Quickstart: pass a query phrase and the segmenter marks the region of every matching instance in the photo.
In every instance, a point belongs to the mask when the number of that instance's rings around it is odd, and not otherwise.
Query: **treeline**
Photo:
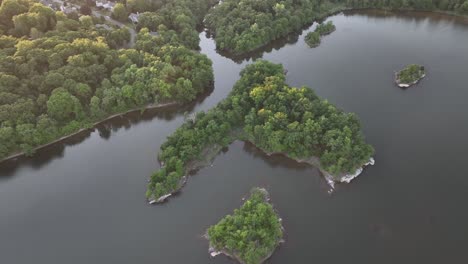
[[[265,258],[269,257],[279,244],[283,236],[283,232],[281,222],[273,207],[268,201],[268,192],[263,189],[255,188],[251,191],[251,195],[239,209],[234,210],[234,214],[225,216],[219,223],[210,227],[207,232],[207,238],[209,239],[211,247],[218,251],[222,251],[237,258],[241,263],[252,264],[258,264],[263,262]]]
[[[325,100],[318,98],[312,90],[306,87],[297,88],[288,86],[285,82],[284,70],[282,66],[265,61],[259,61],[246,67],[241,73],[241,78],[235,85],[229,96],[210,111],[198,113],[194,119],[190,119],[174,132],[162,146],[159,158],[164,167],[152,175],[146,196],[150,199],[157,199],[180,188],[182,177],[191,171],[193,162],[206,158],[206,150],[218,146],[226,146],[236,139],[248,140],[267,152],[279,152],[288,154],[291,158],[308,158],[314,156],[319,157],[323,169],[333,174],[353,172],[367,162],[373,152],[373,148],[365,143],[357,116],[343,112]]]
[[[138,29],[147,28],[152,32],[169,31],[172,33],[172,42],[181,43],[187,47],[196,50],[199,46],[199,39],[197,27],[201,26],[204,18],[210,8],[220,0],[158,0],[154,1],[136,0],[127,0],[125,4],[117,4],[114,10],[114,16],[117,20],[124,21],[128,21],[128,14],[137,12],[141,13],[139,20],[137,25]]]
[[[148,32],[144,30],[140,33],[134,49],[116,49],[130,38],[128,30],[96,28],[96,23],[102,23],[99,19],[86,16],[77,17],[64,15],[38,3],[28,0],[4,0],[0,6],[0,22],[2,33],[0,42],[0,159],[20,150],[30,155],[35,147],[90,126],[95,122],[113,114],[164,102],[186,102],[192,100],[212,84],[213,78],[211,62],[207,57],[191,50],[178,43],[167,40],[164,32],[159,36],[148,36]],[[151,49],[146,41],[153,41]]]
[[[349,0],[336,0],[332,1],[318,0],[224,0],[210,11],[206,17],[205,24],[214,36],[217,48],[228,52],[234,55],[238,55],[252,51],[292,32],[300,30],[304,26],[331,13],[349,8],[374,8],[397,9],[428,10],[439,10],[456,12],[468,14],[468,0]]]

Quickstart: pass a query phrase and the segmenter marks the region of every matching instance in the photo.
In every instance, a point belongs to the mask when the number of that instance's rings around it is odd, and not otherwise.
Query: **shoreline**
[[[221,54],[221,53],[225,54],[228,58],[245,58],[256,53],[260,52],[273,42],[286,38],[291,35],[295,35],[297,33],[302,34],[303,31],[313,25],[313,23],[323,20],[329,17],[340,13],[346,11],[351,11],[355,9],[351,9],[344,7],[338,7],[334,9],[329,11],[328,11],[323,14],[319,14],[319,15],[309,22],[304,24],[301,28],[299,32],[299,30],[290,32],[261,44],[252,49],[248,51],[243,52],[235,53],[228,49],[218,49],[215,45],[215,50]],[[206,30],[211,36],[216,44],[215,38],[216,34],[209,28],[205,26]]]
[[[178,187],[169,193],[167,193],[157,198],[151,197],[146,199],[150,205],[159,204],[165,203],[168,198],[180,192],[181,190],[186,184],[190,175],[200,169],[209,165],[216,157],[223,148],[223,147],[217,144],[215,145],[209,146],[202,150],[202,156],[208,157],[201,160],[195,160],[189,161],[185,170],[186,175],[185,175],[179,180]],[[159,161],[161,168],[165,165]]]
[[[242,264],[247,264],[241,260],[240,257],[235,254],[231,254],[229,253],[224,249],[218,251],[213,247],[210,244],[208,251],[208,252],[212,258],[213,258],[221,254],[233,259]],[[269,259],[274,253],[277,250],[275,249],[264,258],[258,263],[262,263]],[[284,240],[280,240],[278,243],[277,248],[280,244],[284,243]],[[209,242],[209,238],[207,234],[202,237],[206,238]],[[283,226],[282,229],[284,230]]]
[[[308,164],[318,169],[329,185],[334,189],[336,183],[350,183],[354,179],[358,177],[364,170],[367,166],[371,166],[375,164],[375,161],[373,157],[370,157],[370,159],[354,172],[341,173],[337,175],[334,175],[323,169],[320,163],[320,158],[315,156],[309,158],[301,159],[294,158],[283,152],[267,152],[260,148],[250,141],[245,141],[250,143],[258,149],[260,150],[268,156],[277,155],[281,155],[287,158],[295,161],[299,163],[303,163]]]
[[[416,80],[410,83],[401,83],[399,78],[398,80],[398,78],[399,72],[395,73],[395,82],[398,87],[403,88],[408,88],[412,86],[418,84],[424,77],[425,79],[426,73],[425,73],[420,77]]]
[[[375,164],[374,158],[370,156],[370,159],[354,172],[342,173],[335,175],[332,174],[323,169],[321,165],[318,157],[314,156],[304,159],[291,158],[287,153],[279,152],[267,152],[249,140],[235,139],[229,145],[236,141],[240,141],[251,144],[267,156],[277,155],[281,155],[287,158],[295,161],[299,163],[306,163],[318,169],[330,187],[334,188],[336,183],[349,183],[361,174],[367,166],[371,166]],[[181,190],[186,184],[191,173],[209,165],[209,163],[213,161],[222,149],[223,147],[219,145],[213,145],[207,147],[202,151],[207,158],[202,160],[195,160],[189,161],[186,170],[186,174],[180,179],[178,187],[169,193],[167,193],[157,198],[146,198],[149,205],[160,204],[166,202],[168,198],[180,192]],[[165,165],[160,163],[162,168]]]
[[[117,117],[122,116],[138,111],[143,111],[151,109],[156,109],[163,108],[180,104],[177,102],[167,102],[169,103],[164,103],[153,105],[149,105],[145,107],[141,108],[135,108],[122,113],[114,114],[92,124],[91,127],[86,128],[82,128],[75,132],[71,134],[63,136],[57,139],[45,144],[43,144],[33,148],[34,153],[35,152],[42,149],[61,142],[72,137],[82,133],[86,131],[93,131],[99,125],[105,122]],[[22,152],[17,152],[10,155],[0,160],[0,164],[4,162],[22,157],[26,156],[26,152],[20,151]]]

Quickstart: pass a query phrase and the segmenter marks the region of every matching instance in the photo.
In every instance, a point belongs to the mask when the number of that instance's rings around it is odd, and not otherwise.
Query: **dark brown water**
[[[149,112],[142,116],[136,114],[107,123],[94,132],[40,152],[35,158],[0,164],[0,264],[83,264],[118,264],[139,263],[177,264],[234,263],[225,257],[209,258],[207,251],[207,243],[201,236],[207,227],[241,204],[241,198],[254,186],[267,187],[287,229],[286,241],[268,263],[468,263],[465,250],[468,245],[468,175],[466,150],[468,146],[468,113],[466,101],[468,97],[468,23],[452,17],[420,13],[408,13],[391,16],[376,12],[331,16],[337,28],[336,32],[324,38],[319,48],[309,49],[303,41],[306,29],[295,44],[284,42],[263,54],[263,58],[284,64],[288,71],[289,84],[312,86],[318,94],[347,111],[355,112],[360,116],[367,139],[376,148],[376,165],[367,169],[359,178],[348,185],[339,185],[333,194],[328,194],[328,187],[315,168],[301,165],[281,157],[266,157],[252,146],[237,142],[230,146],[228,151],[218,156],[211,167],[204,168],[191,178],[181,194],[162,206],[148,206],[144,199],[147,177],[157,168],[156,155],[165,138],[183,122],[184,111],[208,110],[226,96],[238,78],[238,73],[250,60],[238,64],[215,53],[213,41],[202,36],[202,51],[213,60],[216,79],[214,91],[200,102],[179,111]],[[393,84],[393,73],[409,63],[417,63],[425,65],[429,74],[419,85],[402,91]]]

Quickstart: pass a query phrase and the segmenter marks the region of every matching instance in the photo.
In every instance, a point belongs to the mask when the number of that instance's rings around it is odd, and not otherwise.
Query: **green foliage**
[[[320,24],[318,25],[317,26],[314,32],[310,32],[306,35],[305,40],[305,41],[311,48],[316,47],[320,44],[321,40],[320,41],[321,36],[329,34],[336,30],[335,26],[333,25],[332,21],[328,21],[330,22]]]
[[[217,48],[228,51],[234,54],[240,54],[254,50],[266,44],[275,39],[285,36],[291,32],[299,30],[306,24],[323,15],[320,6],[322,1],[308,0],[288,0],[279,2],[275,0],[225,0],[210,11],[206,18],[206,24],[215,37]]]
[[[289,87],[285,82],[284,70],[282,66],[265,61],[258,61],[242,70],[240,79],[235,85],[229,96],[215,107],[206,113],[198,113],[194,119],[189,119],[179,128],[168,139],[161,147],[159,158],[164,165],[162,169],[152,175],[148,188],[151,192],[148,198],[156,199],[175,190],[179,186],[177,181],[168,182],[168,174],[180,179],[189,172],[198,161],[206,159],[207,155],[218,146],[225,146],[237,139],[249,140],[267,152],[283,152],[294,158],[308,158],[312,156],[319,157],[323,168],[333,174],[345,172],[353,172],[368,161],[373,151],[372,147],[364,142],[359,122],[355,115],[344,113],[326,101],[318,98],[311,89],[304,87],[299,88]],[[177,166],[183,165],[183,170],[175,170]]]
[[[281,1],[275,0],[224,0],[210,11],[206,18],[205,23],[207,27],[214,36],[217,48],[235,55],[243,54],[259,48],[274,40],[296,31],[318,19],[321,19],[330,14],[348,8],[369,8],[423,10],[438,10],[468,13],[468,1],[464,0],[327,0],[285,0]],[[331,25],[325,24],[319,33],[323,35],[332,32],[334,27],[326,28]],[[313,46],[317,43],[316,37],[314,37]]]
[[[203,19],[206,13],[218,0],[164,0],[155,8],[145,10],[150,12],[142,13],[139,19],[138,28],[147,28],[151,31],[155,31],[162,35],[164,33],[160,31],[168,32],[171,36],[169,39],[166,35],[166,43],[176,40],[189,48],[196,49],[198,48],[199,38],[197,28],[202,25]],[[127,1],[127,7],[129,5]]]
[[[460,8],[463,12],[468,13],[468,0],[464,2],[460,7]]]
[[[84,15],[79,18],[79,20],[80,22],[84,28],[91,28],[94,24],[91,16],[87,15]]]
[[[424,74],[425,74],[425,70],[423,66],[415,64],[411,64],[407,66],[404,69],[397,73],[397,79],[398,83],[410,84],[421,79]]]
[[[113,18],[119,21],[124,22],[128,21],[128,13],[125,6],[121,3],[117,3],[113,9],[112,12],[112,18]]]
[[[52,118],[60,122],[64,122],[76,119],[78,119],[79,115],[82,114],[82,108],[80,103],[78,99],[63,88],[55,89],[47,102],[47,114]]]
[[[33,148],[74,132],[110,115],[155,104],[170,102],[189,102],[211,85],[213,78],[211,61],[205,56],[187,48],[178,41],[178,34],[170,41],[145,42],[154,40],[147,30],[142,30],[134,48],[126,49],[118,49],[130,41],[130,33],[127,28],[111,29],[96,28],[94,18],[88,16],[72,19],[41,4],[28,0],[9,0],[1,2],[0,11],[0,29],[9,35],[0,35],[0,137],[2,141],[0,152],[0,159],[20,150],[32,153]]]
[[[320,34],[317,32],[310,32],[306,35],[305,40],[305,41],[311,48],[319,46],[320,42],[321,42],[320,38]]]
[[[33,1],[27,0],[8,0],[2,2],[0,8],[0,32],[2,31],[18,37],[25,36],[29,36],[33,32],[35,38],[45,32],[54,28],[56,24],[56,17],[55,12],[51,9]]]
[[[336,28],[332,21],[328,21],[327,23],[323,23],[318,25],[315,30],[315,32],[319,33],[321,36],[330,34],[331,33],[336,30]]]
[[[234,210],[234,214],[226,216],[217,224],[210,227],[207,232],[210,243],[210,246],[214,247],[218,251],[222,250],[229,254],[237,257],[242,263],[251,264],[259,264],[272,253],[279,244],[283,236],[281,221],[275,212],[272,205],[268,203],[268,193],[263,189],[256,188],[252,190],[251,195],[239,209]]]

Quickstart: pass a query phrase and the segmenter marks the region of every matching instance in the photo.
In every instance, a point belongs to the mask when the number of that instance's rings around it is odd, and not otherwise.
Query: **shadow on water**
[[[321,190],[325,193],[331,194],[333,192],[333,188],[324,179],[322,173],[315,167],[309,164],[305,163],[298,162],[281,154],[276,154],[268,155],[262,150],[257,147],[253,144],[249,142],[243,142],[243,150],[250,156],[254,159],[259,159],[267,164],[272,168],[283,168],[289,171],[302,172],[310,171],[312,177],[312,174],[315,179]]]
[[[244,142],[243,149],[246,153],[254,159],[259,159],[266,163],[270,166],[274,168],[281,167],[285,168],[299,171],[303,171],[313,167],[313,166],[309,165],[305,163],[300,163],[292,159],[280,154],[275,154],[269,155],[265,153],[265,152],[258,148],[253,144],[249,142]]]
[[[279,50],[285,46],[289,44],[295,44],[299,39],[300,34],[301,35],[302,31],[292,33],[285,37],[276,40],[262,47],[251,52],[246,53],[241,55],[234,55],[226,51],[220,50],[215,50],[218,54],[235,62],[235,63],[240,64],[245,61],[254,60],[262,58],[264,53],[269,53],[274,50]],[[212,38],[211,34],[206,31],[207,38]]]
[[[82,132],[56,143],[37,150],[35,154],[31,157],[21,156],[17,158],[5,161],[0,163],[0,178],[13,176],[18,168],[25,165],[35,169],[39,169],[54,160],[62,158],[66,147],[80,144],[88,138],[96,130],[101,138],[107,140],[111,138],[112,134],[123,128],[127,130],[133,125],[153,121],[154,119],[166,121],[170,121],[177,117],[193,111],[196,106],[202,104],[205,99],[214,91],[214,84],[208,90],[199,96],[193,101],[188,104],[182,106],[178,105],[169,106],[157,109],[148,109],[140,111],[134,111],[121,116],[117,116],[98,124],[94,129],[84,130]]]

